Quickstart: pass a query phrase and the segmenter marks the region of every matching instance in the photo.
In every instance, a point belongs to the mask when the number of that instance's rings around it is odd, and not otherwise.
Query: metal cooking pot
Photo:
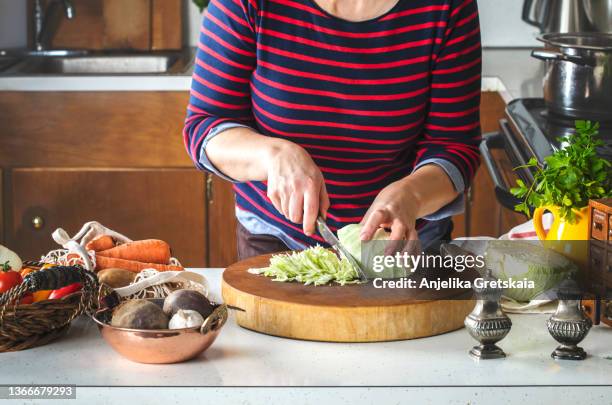
[[[612,0],[525,0],[523,6],[522,19],[529,24],[538,27],[542,33],[592,32],[612,32]]]
[[[567,34],[545,34],[538,39],[546,44],[545,49],[532,50],[532,56],[542,60],[546,61],[546,73],[544,79],[544,98],[548,109],[552,112],[566,116],[577,118],[584,118],[607,121],[612,120],[612,34],[594,33],[569,33]]]
[[[612,33],[612,0],[595,0],[585,1],[583,0],[586,14],[594,31],[606,33]]]

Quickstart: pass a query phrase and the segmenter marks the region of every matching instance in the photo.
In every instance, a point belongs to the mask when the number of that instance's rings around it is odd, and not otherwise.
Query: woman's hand
[[[314,233],[316,219],[319,214],[325,216],[330,204],[321,172],[307,152],[295,143],[283,139],[262,135],[250,128],[236,127],[224,131],[210,140],[206,148],[206,153],[212,164],[223,173],[237,181],[267,181],[267,194],[275,208],[293,223],[302,223],[305,234],[310,235]]]
[[[434,213],[455,199],[458,194],[455,190],[452,182],[444,170],[436,164],[428,164],[420,167],[408,176],[385,187],[378,195],[361,222],[362,226],[361,240],[371,240],[378,227],[391,228],[390,240],[419,240],[415,229],[416,219]]]
[[[417,194],[411,189],[408,178],[390,184],[380,192],[366,213],[362,221],[361,240],[371,240],[375,232],[382,227],[391,229],[390,240],[417,240],[418,236],[415,227],[417,216],[420,211],[421,204]]]
[[[318,214],[325,216],[330,204],[323,177],[320,170],[306,151],[292,142],[284,141],[274,145],[269,153],[267,171],[267,194],[275,208],[293,223],[302,223],[305,235],[312,235],[315,230],[315,224]]]

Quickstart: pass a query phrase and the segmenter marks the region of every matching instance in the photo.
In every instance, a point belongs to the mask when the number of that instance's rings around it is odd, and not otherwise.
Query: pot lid
[[[612,51],[612,33],[594,33],[552,33],[541,35],[538,40],[554,46],[566,48],[572,48],[593,50],[600,51]]]

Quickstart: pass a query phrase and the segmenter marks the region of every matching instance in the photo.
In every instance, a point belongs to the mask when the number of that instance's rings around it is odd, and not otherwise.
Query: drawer
[[[34,259],[50,250],[58,248],[50,234],[59,226],[72,235],[86,222],[94,220],[133,239],[154,238],[166,240],[174,249],[173,253],[187,266],[204,266],[206,262],[206,224],[205,183],[203,175],[194,169],[86,169],[20,168],[11,171],[8,187],[9,217],[6,234],[9,245],[25,259]]]

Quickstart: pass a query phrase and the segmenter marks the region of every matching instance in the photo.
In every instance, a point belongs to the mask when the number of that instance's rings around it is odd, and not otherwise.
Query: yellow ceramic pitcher
[[[541,240],[544,247],[555,250],[568,258],[581,267],[587,266],[588,258],[588,246],[586,242],[578,242],[588,240],[588,232],[589,228],[588,217],[588,207],[578,210],[574,210],[576,221],[572,224],[561,217],[558,207],[551,206],[540,207],[535,209],[533,217],[533,221],[537,236]],[[547,211],[551,212],[554,218],[552,225],[548,232],[545,231],[542,222],[543,214]]]
[[[555,206],[540,207],[535,209],[533,217],[533,221],[536,233],[538,237],[541,241],[576,240],[588,240],[588,206],[578,210],[574,210],[576,217],[576,221],[571,223],[562,218],[559,212],[559,208]],[[545,231],[542,222],[543,214],[547,211],[551,212],[554,218],[551,228],[548,232]]]

